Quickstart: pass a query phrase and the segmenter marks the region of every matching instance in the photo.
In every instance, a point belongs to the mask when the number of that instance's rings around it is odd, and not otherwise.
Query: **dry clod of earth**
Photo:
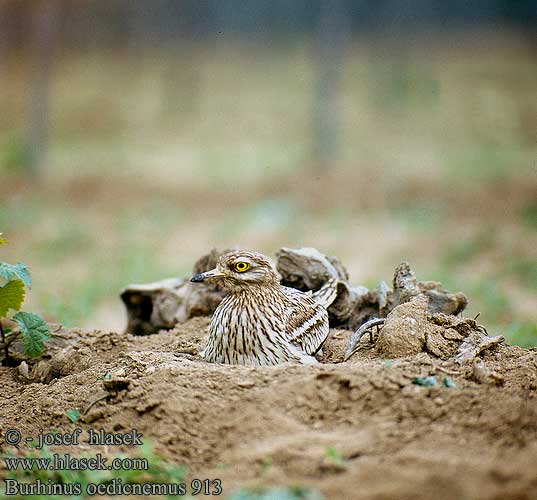
[[[399,305],[390,312],[383,326],[376,345],[379,355],[388,358],[400,357],[417,354],[422,351],[425,344],[429,329],[429,323],[427,322],[428,304],[428,298],[422,295],[418,295],[410,299],[410,301]],[[404,331],[404,335],[400,334]]]
[[[537,489],[537,350],[507,345],[500,337],[492,337],[474,320],[446,313],[423,287],[418,294],[406,294],[404,284],[396,299],[393,291],[381,292],[372,310],[383,302],[386,321],[375,338],[363,337],[350,359],[343,361],[353,332],[348,320],[332,328],[324,349],[324,360],[316,365],[283,364],[278,366],[255,368],[205,363],[196,353],[206,344],[209,316],[194,317],[149,336],[114,332],[57,329],[42,359],[17,358],[22,362],[17,368],[0,367],[0,429],[17,428],[25,436],[36,436],[40,429],[69,431],[76,427],[122,432],[135,428],[155,445],[155,451],[169,461],[187,466],[190,478],[222,478],[224,497],[237,488],[264,485],[300,485],[317,488],[329,499],[521,499],[534,500]],[[74,454],[103,453],[108,456],[121,452],[136,456],[136,448],[95,446],[91,450],[57,446],[52,451]],[[79,409],[82,418],[75,425],[67,419],[66,410]],[[345,277],[341,265],[328,260],[340,277]],[[4,443],[0,435],[1,451],[16,451]]]

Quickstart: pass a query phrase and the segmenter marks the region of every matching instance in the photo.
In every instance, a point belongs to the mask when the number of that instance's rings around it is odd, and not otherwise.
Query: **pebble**
[[[244,380],[246,381],[241,381],[237,383],[238,388],[239,387],[246,388],[250,388],[255,386],[255,382],[254,382],[250,380]]]

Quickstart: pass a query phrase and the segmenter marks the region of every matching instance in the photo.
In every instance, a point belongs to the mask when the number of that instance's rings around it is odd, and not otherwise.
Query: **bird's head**
[[[242,288],[253,285],[270,285],[278,283],[278,277],[269,259],[261,253],[243,250],[235,250],[222,255],[219,259],[216,268],[206,272],[195,275],[189,280],[192,282],[219,282],[227,288]]]

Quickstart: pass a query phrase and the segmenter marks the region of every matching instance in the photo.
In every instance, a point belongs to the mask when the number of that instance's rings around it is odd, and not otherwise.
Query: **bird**
[[[205,282],[221,284],[228,292],[215,310],[211,319],[207,344],[200,354],[207,362],[237,365],[256,366],[269,366],[289,362],[305,364],[314,364],[318,362],[315,356],[319,354],[329,332],[329,325],[327,308],[335,299],[337,291],[337,278],[330,279],[316,292],[305,292],[281,285],[277,274],[270,260],[262,253],[246,250],[233,250],[220,256],[215,269],[192,276],[190,281],[196,283]]]

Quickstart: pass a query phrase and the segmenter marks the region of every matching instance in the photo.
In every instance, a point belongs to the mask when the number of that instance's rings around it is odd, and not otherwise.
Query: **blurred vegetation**
[[[323,500],[323,495],[316,489],[299,486],[291,486],[287,487],[264,487],[246,488],[235,491],[227,497],[227,500]]]
[[[74,325],[121,328],[124,320],[118,292],[127,284],[188,275],[196,258],[214,246],[240,245],[273,254],[280,246],[311,246],[340,257],[350,270],[352,282],[375,287],[381,279],[390,282],[393,269],[403,258],[410,261],[419,278],[442,281],[449,289],[464,291],[470,298],[469,316],[481,312],[480,321],[494,334],[503,334],[520,345],[537,345],[537,141],[537,66],[534,53],[516,36],[483,34],[485,46],[460,36],[457,42],[439,36],[432,48],[425,41],[398,48],[376,40],[354,40],[345,53],[338,97],[341,131],[339,152],[328,169],[315,164],[311,117],[315,92],[315,57],[310,39],[256,47],[228,40],[217,45],[192,47],[187,53],[170,55],[166,51],[62,53],[52,74],[50,142],[44,175],[38,182],[28,181],[16,169],[25,162],[24,131],[24,65],[10,58],[0,94],[0,154],[3,194],[0,213],[0,230],[12,241],[1,257],[9,261],[12,252],[31,265],[35,283],[30,306],[52,320]]]
[[[115,459],[135,458],[135,459],[147,461],[148,466],[147,470],[138,469],[134,467],[130,470],[126,469],[113,470],[85,470],[39,469],[36,465],[30,470],[25,470],[21,467],[15,471],[8,471],[6,478],[15,480],[21,483],[35,483],[39,480],[43,485],[54,484],[73,485],[79,483],[82,495],[4,495],[16,500],[28,497],[33,499],[52,500],[92,498],[93,495],[86,494],[86,490],[89,484],[107,484],[114,480],[120,484],[145,484],[149,483],[162,484],[180,483],[185,482],[186,468],[181,466],[177,466],[167,462],[154,452],[151,444],[145,443],[137,448],[137,457],[128,457],[124,454],[108,457],[109,465]],[[28,452],[24,456],[30,458],[54,461],[54,452],[46,447],[42,449]],[[20,457],[20,454],[5,453],[2,458]],[[87,457],[95,460],[95,456],[87,456]],[[0,490],[0,494],[6,494]],[[185,498],[192,498],[190,495]],[[156,498],[164,498],[160,496]]]

